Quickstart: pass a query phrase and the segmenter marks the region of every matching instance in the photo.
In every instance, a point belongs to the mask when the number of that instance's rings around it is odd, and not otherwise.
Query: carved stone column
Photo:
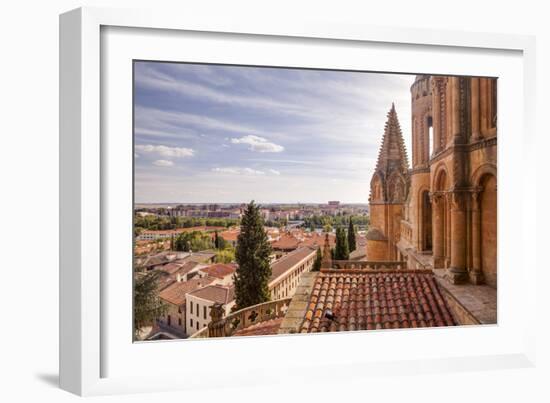
[[[450,267],[451,242],[451,194],[446,192],[444,200],[445,206],[444,211],[445,215],[444,228],[444,237],[445,247],[444,245],[445,266],[446,268]]]
[[[480,123],[480,78],[471,78],[471,113],[472,135],[472,140],[476,141],[481,138]]]
[[[460,77],[450,77],[451,93],[451,134],[453,137],[455,143],[460,142],[459,138],[462,136],[461,130],[460,119]]]
[[[467,281],[468,275],[466,268],[466,206],[465,193],[454,191],[451,195],[451,258],[450,267],[447,273],[449,280],[454,284],[459,284]]]
[[[208,325],[208,337],[224,337],[226,336],[225,332],[224,305],[219,303],[216,303],[211,306],[210,311],[211,321]]]
[[[432,244],[433,252],[434,268],[440,268],[444,266],[444,216],[445,212],[444,205],[445,201],[443,195],[439,192],[434,192],[429,194],[433,205],[432,212],[433,221],[432,232]]]
[[[475,189],[471,195],[472,207],[472,270],[470,273],[470,281],[474,284],[482,284],[484,281],[483,274],[481,268],[481,215],[479,199],[480,191]]]

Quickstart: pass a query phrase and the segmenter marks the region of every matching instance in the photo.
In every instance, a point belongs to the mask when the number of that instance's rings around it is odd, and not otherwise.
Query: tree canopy
[[[182,232],[176,239],[174,243],[174,247],[176,251],[199,251],[209,249],[212,247],[212,241],[211,236],[207,233],[200,231],[192,231],[190,232]]]
[[[334,260],[349,260],[349,247],[346,232],[343,228],[336,228],[336,243],[334,251]]]
[[[268,285],[271,274],[270,257],[272,249],[263,225],[263,221],[260,214],[258,205],[251,201],[247,206],[245,211],[241,219],[241,224],[240,233],[238,237],[236,251],[235,255],[238,267],[234,277],[236,304],[239,310],[240,309],[263,302],[269,301],[270,295]]]
[[[348,229],[348,242],[349,250],[350,252],[355,250],[356,248],[356,237],[354,224],[352,218],[353,217],[350,217]]]
[[[158,279],[162,274],[158,271],[151,271],[145,273],[139,272],[135,274],[134,287],[134,337],[137,341],[141,329],[146,326],[153,325],[156,319],[165,314],[167,307],[165,303],[158,297]]]

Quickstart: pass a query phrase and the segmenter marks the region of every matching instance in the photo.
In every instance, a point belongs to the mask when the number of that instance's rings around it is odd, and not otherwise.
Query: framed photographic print
[[[412,369],[431,371],[529,366],[533,356],[532,331],[525,312],[533,312],[532,285],[527,279],[534,269],[522,252],[527,246],[511,234],[523,234],[534,219],[523,209],[525,196],[512,190],[526,179],[512,167],[527,158],[531,108],[533,43],[531,37],[388,29],[327,24],[300,25],[248,22],[236,28],[222,21],[173,17],[168,14],[81,8],[61,16],[61,387],[81,395],[194,388],[286,380],[308,368],[324,368],[317,380],[327,379],[335,366],[340,374],[406,373]],[[221,355],[224,361],[237,363],[230,374],[211,365]]]

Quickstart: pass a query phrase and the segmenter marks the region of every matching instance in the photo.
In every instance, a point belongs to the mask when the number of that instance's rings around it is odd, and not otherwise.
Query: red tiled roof
[[[236,270],[236,264],[214,264],[199,270],[203,272],[212,277],[216,277],[217,278],[222,279],[229,275],[233,274]]]
[[[209,285],[209,286],[201,288],[190,293],[189,294],[205,300],[206,300],[223,304],[226,304],[234,299],[234,287],[229,287],[218,285]]]
[[[302,245],[313,246],[317,246],[321,247],[324,245],[325,239],[325,234],[314,233],[309,236],[306,237],[302,243]],[[329,243],[330,247],[334,247],[336,243],[336,238],[335,234],[329,234]]]
[[[224,240],[229,241],[236,241],[238,237],[240,231],[236,230],[230,230],[219,233],[219,234]]]
[[[251,336],[268,335],[272,335],[277,334],[282,322],[284,318],[282,317],[261,322],[240,330],[236,331],[232,336]]]
[[[280,238],[272,243],[272,247],[275,249],[282,250],[290,250],[298,248],[300,241],[293,236],[288,234],[283,234]]]
[[[411,271],[405,270],[391,271],[339,270],[323,270],[317,276],[311,292],[309,303],[300,332],[315,332],[384,329],[444,326],[452,326],[456,323],[431,271]],[[332,311],[334,319],[327,318],[327,310]]]
[[[202,287],[207,286],[215,280],[212,278],[206,277],[201,279],[192,279],[188,281],[176,282],[165,288],[159,293],[160,298],[166,301],[175,305],[183,305],[185,302],[186,293],[187,294]]]
[[[170,274],[172,274],[179,270],[183,265],[184,267],[184,263],[180,263],[172,262],[156,268],[158,269],[156,270],[160,270]]]
[[[296,249],[302,246],[323,247],[325,240],[325,234],[315,233],[311,233],[307,234],[300,231],[296,231],[294,235],[287,233],[283,234],[278,240],[273,242],[272,247],[279,250],[291,250]],[[335,246],[335,234],[329,234],[329,243],[331,247]]]

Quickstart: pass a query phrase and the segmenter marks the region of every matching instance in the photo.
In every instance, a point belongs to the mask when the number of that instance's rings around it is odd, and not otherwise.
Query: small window
[[[193,319],[190,319],[190,327],[193,327]]]
[[[197,320],[196,325],[196,329],[199,330],[199,323]]]
[[[190,305],[190,313],[193,314],[193,303],[191,300]]]
[[[178,318],[178,324],[181,328],[182,324],[182,319],[180,318]]]
[[[203,308],[203,313],[204,319],[207,319],[207,308],[205,305]]]

